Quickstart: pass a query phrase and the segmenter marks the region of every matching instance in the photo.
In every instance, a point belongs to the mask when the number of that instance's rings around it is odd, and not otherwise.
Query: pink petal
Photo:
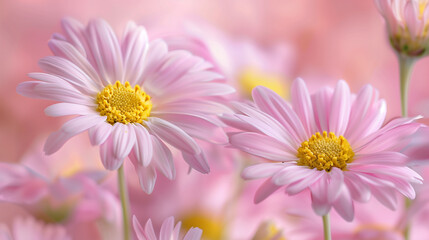
[[[372,195],[381,203],[393,211],[396,210],[397,203],[396,194],[394,190],[395,189],[384,187],[386,188],[372,187],[371,190]]]
[[[136,217],[137,216],[133,215],[133,227],[136,234],[138,240],[145,240],[147,239],[143,229]]]
[[[155,162],[160,170],[167,178],[171,180],[175,178],[176,173],[172,154],[168,147],[161,141],[158,137],[151,135],[151,137],[153,148],[153,160],[157,160]]]
[[[353,103],[352,110],[351,109],[349,124],[346,132],[344,135],[352,145],[355,143],[356,139],[363,138],[376,131],[381,127],[385,119],[387,108],[386,103],[383,99],[381,100],[378,99],[378,92],[371,85],[367,85],[361,89]]]
[[[202,236],[203,231],[201,229],[197,228],[191,228],[186,234],[183,239],[184,240],[200,240]]]
[[[292,161],[298,159],[289,152],[292,152],[292,147],[280,142],[273,138],[268,136],[256,133],[248,132],[244,132],[230,135],[230,143],[235,147],[241,150],[257,156],[258,156],[275,161]]]
[[[149,128],[149,129],[163,140],[182,151],[185,151],[191,154],[199,154],[201,150],[197,144],[194,139],[193,139],[185,132],[181,129],[175,125],[165,120],[153,117],[151,117],[145,123]]]
[[[198,171],[202,173],[208,173],[210,172],[210,168],[209,166],[205,155],[204,152],[201,152],[197,154],[190,154],[186,152],[182,152],[182,156],[185,161],[193,168]]]
[[[286,102],[286,101],[273,91],[265,87],[261,86],[256,86],[252,92],[253,99],[258,108],[268,114],[280,123],[283,124],[282,125],[293,138],[297,142],[302,142],[308,139],[312,135],[307,135],[304,127],[300,119],[292,109]]]
[[[77,66],[71,62],[63,58],[55,56],[48,56],[39,60],[39,67],[49,74],[55,75],[59,77],[73,86],[78,90],[83,93],[89,95],[93,95],[97,94],[100,89],[100,85],[96,83],[84,72]]]
[[[72,137],[84,131],[105,121],[106,117],[102,117],[97,115],[86,115],[84,116],[80,116],[72,119],[67,122],[62,126],[60,130],[51,134],[48,138],[44,146],[44,152],[49,155],[59,150],[65,143],[67,141]]]
[[[290,195],[294,195],[299,193],[307,188],[309,188],[311,185],[317,181],[324,175],[323,171],[319,171],[316,169],[312,169],[312,174],[308,176],[307,177],[295,182],[293,182],[286,187],[286,193]]]
[[[115,123],[113,126],[112,135],[111,135],[113,142],[113,153],[115,158],[118,159],[123,159],[127,157],[133,148],[136,141],[136,136],[134,128],[135,126],[131,124],[127,124],[127,125],[120,123]]]
[[[246,104],[236,102],[232,105],[246,115],[242,115],[236,114],[235,116],[251,125],[262,133],[269,136],[273,137],[282,142],[287,142],[291,144],[296,143],[296,141],[293,141],[290,137],[291,134],[275,119],[269,115],[253,107]]]
[[[254,201],[255,204],[257,204],[261,202],[267,198],[270,195],[280,188],[280,186],[273,184],[271,178],[269,178],[258,188],[255,194]]]
[[[46,115],[54,117],[72,115],[82,115],[97,114],[97,113],[94,109],[87,106],[78,104],[70,103],[59,103],[51,105],[45,109],[45,113]]]
[[[285,164],[281,163],[260,163],[262,164],[258,164],[247,167],[242,171],[241,176],[243,178],[246,180],[265,178],[273,176],[274,174],[285,167]]]
[[[153,148],[151,136],[145,127],[140,124],[132,124],[135,126],[133,126],[136,136],[135,146],[133,148],[134,154],[137,158],[139,162],[143,164],[144,167],[147,167],[150,163],[152,159],[153,155]]]
[[[146,57],[146,61],[147,65],[145,66],[144,71],[141,75],[142,77],[136,84],[143,84],[144,89],[149,89],[155,95],[159,95],[162,90],[157,87],[156,82],[154,82],[152,77],[149,77],[153,74],[161,67],[166,56],[168,52],[168,48],[164,41],[160,39],[149,42],[149,48]]]
[[[344,173],[345,176],[344,181],[346,185],[350,192],[352,199],[353,199],[360,202],[366,202],[370,199],[371,195],[371,192],[369,187],[365,182],[360,179],[359,175],[355,174],[350,171],[348,171]]]
[[[88,49],[86,42],[85,36],[83,35],[84,31],[84,27],[81,23],[74,19],[70,18],[65,18],[61,21],[61,25],[65,33],[66,38],[67,36],[67,41],[71,43],[82,55],[88,57],[86,49]]]
[[[109,170],[116,170],[123,164],[124,158],[118,158],[113,154],[114,150],[113,137],[111,134],[100,146],[100,156],[104,167]]]
[[[53,100],[55,101],[72,103],[89,106],[94,106],[94,100],[91,98],[79,92],[68,84],[63,81],[59,78],[51,75],[45,74],[36,74],[32,73],[34,74],[29,74],[30,77],[34,77],[37,75],[41,76],[42,75],[46,78],[56,79],[58,83],[50,83],[35,81],[29,81],[18,84],[16,91],[20,94],[27,97],[33,98]]]
[[[173,113],[153,113],[152,115],[168,121],[177,126],[183,130],[188,134],[193,137],[208,141],[213,143],[222,144],[227,143],[227,137],[225,133],[222,128],[221,128],[211,120],[203,116],[193,114]]]
[[[418,130],[421,125],[412,121],[419,118],[417,117],[415,118],[401,118],[395,119],[386,124],[385,126],[372,134],[364,138],[359,140],[354,146],[355,152],[359,152],[361,154],[376,152],[395,149],[395,147],[400,147],[401,140],[409,136]]]
[[[350,193],[347,188],[343,185],[342,189],[339,194],[337,199],[334,203],[333,206],[334,208],[342,218],[349,222],[353,220],[354,216],[354,206]]]
[[[232,113],[232,110],[226,106],[220,103],[212,101],[201,101],[193,99],[184,99],[172,102],[171,102],[157,106],[157,110],[153,109],[153,112],[172,112],[179,113],[185,110],[189,112],[198,113],[196,114],[202,113],[206,113],[210,114],[217,113],[221,114],[222,113]]]
[[[85,73],[95,84],[98,88],[102,88],[102,83],[99,77],[97,72],[95,70],[91,65],[85,56],[81,52],[68,42],[54,39],[51,39],[48,43],[51,50],[56,56],[67,59],[75,65]]]
[[[145,193],[150,194],[152,193],[156,182],[157,176],[157,175],[156,171],[154,167],[150,165],[147,167],[145,167],[139,163],[137,163],[134,161],[132,161],[139,178],[140,185],[142,189]],[[130,157],[132,156],[134,155],[130,155]]]
[[[355,157],[353,162],[348,164],[350,166],[359,165],[374,164],[395,165],[405,165],[406,161],[409,160],[407,156],[401,153],[397,152],[392,152],[387,151],[383,152],[380,152],[376,153],[359,155]]]
[[[99,145],[105,142],[106,140],[110,135],[112,131],[113,127],[110,123],[104,122],[102,122],[97,125],[93,126],[95,127],[90,128],[88,132],[91,144],[94,145]]]
[[[109,25],[104,20],[98,19],[99,20],[94,20],[89,23],[86,29],[86,33],[88,41],[89,49],[91,52],[94,59],[92,64],[96,69],[100,75],[101,79],[106,86],[108,82],[109,83],[113,83],[118,80],[122,82],[123,76],[122,56],[119,44],[116,36],[114,32]]]
[[[147,239],[148,240],[157,240],[156,234],[155,234],[151,219],[149,219],[146,223],[145,227],[145,231]]]
[[[172,239],[172,234],[174,226],[174,217],[170,217],[163,221],[160,231],[160,235],[159,238],[162,239]]]
[[[305,128],[307,135],[307,139],[315,132],[316,132],[313,112],[313,108],[310,96],[304,81],[299,78],[293,82],[291,90],[292,103],[293,109],[296,113],[302,122]]]
[[[328,214],[332,206],[331,203],[325,202],[327,201],[320,200],[317,198],[315,198],[313,194],[311,195],[312,199],[312,207],[315,213],[320,216],[324,216],[324,215]]]
[[[314,170],[306,167],[295,165],[294,164],[285,167],[280,171],[275,174],[272,178],[272,182],[275,184],[280,186],[285,185],[291,184],[291,183],[300,181],[314,175]]]
[[[324,88],[318,92],[313,95],[312,96],[312,102],[315,119],[315,122],[319,132],[327,131],[329,128],[329,122],[328,118],[330,114],[331,110],[332,89],[326,88]]]
[[[349,119],[350,113],[351,104],[350,95],[350,91],[349,87],[345,81],[339,81],[336,87],[332,97],[331,104],[329,119],[329,132],[333,132],[337,135],[343,135],[347,127]]]
[[[129,22],[126,27],[123,40],[121,44],[125,73],[124,79],[130,82],[131,85],[135,85],[139,79],[144,69],[144,63],[146,56],[149,47],[148,38],[146,31],[143,26],[138,26],[133,22]]]

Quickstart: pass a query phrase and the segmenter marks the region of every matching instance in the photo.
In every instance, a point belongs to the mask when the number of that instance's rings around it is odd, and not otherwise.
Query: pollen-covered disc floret
[[[322,135],[320,132],[316,132],[308,141],[304,141],[298,149],[297,157],[299,158],[297,164],[301,166],[307,166],[312,169],[317,167],[317,170],[324,170],[329,172],[332,168],[332,167],[336,167],[342,170],[346,170],[347,164],[353,162],[354,153],[350,145],[346,139],[342,136],[337,137],[332,131],[328,134],[325,130]]]
[[[96,103],[98,104],[97,111],[103,116],[108,116],[106,121],[113,125],[114,123],[119,122],[124,124],[133,123],[140,123],[149,117],[152,107],[151,97],[145,93],[140,87],[139,85],[135,85],[133,89],[128,81],[124,85],[117,80],[114,85],[110,84],[97,94]]]

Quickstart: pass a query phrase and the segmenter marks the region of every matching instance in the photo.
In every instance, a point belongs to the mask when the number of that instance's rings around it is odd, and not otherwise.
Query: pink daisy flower
[[[428,54],[426,50],[429,44],[428,28],[429,26],[429,0],[374,0],[379,11],[386,21],[390,41],[393,47],[397,52],[405,54],[409,56],[420,56]]]
[[[233,104],[239,113],[222,116],[224,122],[240,130],[229,135],[231,145],[241,150],[266,159],[267,162],[248,167],[242,173],[242,177],[246,179],[268,178],[258,190],[255,196],[255,203],[260,202],[282,186],[286,186],[286,194],[294,195],[307,189],[311,191],[312,206],[317,215],[326,215],[332,207],[346,220],[351,221],[354,216],[354,201],[365,202],[372,196],[389,208],[394,209],[396,205],[396,190],[410,198],[416,197],[411,183],[421,183],[422,179],[417,173],[404,165],[408,157],[398,151],[403,147],[400,140],[416,131],[421,126],[414,119],[398,118],[381,127],[385,119],[386,111],[385,101],[378,98],[378,92],[369,85],[362,88],[357,95],[351,95],[348,85],[343,81],[339,81],[335,89],[325,88],[312,95],[309,94],[305,83],[300,79],[296,79],[292,86],[292,104],[290,105],[275,93],[264,87],[256,87],[253,91],[254,106],[240,103]]]
[[[62,22],[64,34],[54,34],[48,44],[55,56],[43,57],[38,64],[46,73],[32,73],[28,75],[36,81],[24,82],[17,87],[18,92],[27,97],[47,99],[61,102],[45,108],[45,113],[50,116],[78,115],[63,125],[60,130],[51,134],[47,140],[44,149],[46,154],[54,153],[73,136],[88,130],[90,140],[93,145],[100,145],[100,155],[105,169],[116,170],[121,166],[125,158],[129,157],[133,163],[139,176],[142,189],[148,193],[152,192],[156,179],[156,167],[168,178],[172,180],[175,176],[175,170],[171,151],[166,143],[181,151],[184,160],[193,168],[207,174],[210,170],[204,154],[194,138],[209,139],[213,136],[218,137],[221,130],[213,115],[226,107],[218,103],[222,95],[234,92],[233,88],[223,83],[220,75],[209,70],[212,66],[200,58],[181,50],[169,51],[167,45],[161,40],[149,41],[145,29],[132,22],[128,23],[122,38],[118,39],[109,25],[104,20],[93,20],[85,27],[73,19],[67,19]]]
[[[181,221],[174,225],[174,217],[170,217],[165,220],[162,224],[160,231],[159,238],[155,233],[152,223],[150,218],[146,223],[144,230],[135,216],[133,216],[133,224],[138,240],[178,240],[181,228]],[[202,230],[198,228],[191,228],[182,239],[185,240],[200,240],[202,235]]]
[[[4,225],[0,225],[0,240],[71,240],[72,238],[68,236],[66,230],[63,226],[54,224],[45,224],[34,219],[29,217],[25,218],[26,219],[18,218],[14,219],[11,231]]]

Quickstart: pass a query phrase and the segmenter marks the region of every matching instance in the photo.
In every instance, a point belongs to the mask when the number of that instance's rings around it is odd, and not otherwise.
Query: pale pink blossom
[[[421,56],[427,54],[427,48],[429,44],[429,38],[428,34],[429,28],[429,11],[428,0],[374,0],[379,11],[386,21],[390,41],[394,49],[398,52],[410,56]]]
[[[189,22],[185,24],[183,33],[174,35],[166,39],[169,46],[174,49],[186,49],[196,55],[201,57],[214,64],[215,68],[225,76],[229,83],[236,88],[239,95],[238,97],[247,99],[251,97],[251,91],[253,87],[260,85],[265,86],[275,91],[284,98],[288,98],[288,90],[294,67],[293,61],[295,57],[294,50],[292,46],[282,43],[277,43],[269,45],[263,45],[251,39],[244,37],[238,37],[230,36],[220,31],[213,26],[209,24],[200,21],[197,23]]]
[[[268,178],[255,194],[255,202],[260,202],[282,186],[286,186],[286,194],[294,195],[307,189],[311,191],[312,207],[318,215],[326,215],[332,207],[346,220],[351,221],[354,216],[354,201],[365,202],[372,196],[389,208],[394,209],[396,205],[396,190],[409,198],[415,198],[415,191],[411,183],[421,183],[422,177],[406,166],[407,156],[399,152],[401,145],[401,139],[413,133],[422,125],[414,122],[414,118],[397,118],[382,126],[385,119],[386,107],[384,100],[378,98],[378,92],[369,85],[362,88],[357,95],[352,95],[347,84],[343,81],[339,81],[335,88],[325,88],[310,96],[302,79],[296,79],[291,88],[292,99],[291,105],[270,90],[263,87],[257,87],[253,91],[254,106],[240,103],[233,104],[239,113],[222,116],[224,122],[241,131],[228,133],[231,145],[241,150],[263,158],[268,161],[248,167],[242,173],[242,177],[246,179]]]
[[[97,159],[98,153],[95,148],[90,146],[86,136],[78,136],[60,151],[50,156],[45,156],[41,150],[43,144],[37,144],[25,154],[20,164],[0,163],[0,200],[15,204],[36,218],[49,222],[54,222],[64,226],[73,238],[89,237],[93,239],[117,239],[121,234],[121,213],[119,201],[116,196],[100,184],[106,177],[108,173],[102,166],[94,166],[96,162],[90,160]]]
[[[186,240],[201,240],[202,230],[198,228],[191,228],[186,234],[183,238],[179,238],[181,229],[181,221],[174,225],[174,217],[170,217],[165,219],[161,227],[158,237],[153,227],[151,219],[146,222],[145,229],[141,226],[137,218],[133,215],[133,226],[137,236],[137,240],[177,240],[181,239]]]
[[[51,134],[46,142],[44,150],[47,155],[55,152],[72,137],[82,132],[88,131],[92,145],[100,145],[101,160],[106,169],[115,170],[119,168],[126,157],[130,158],[140,178],[141,186],[146,193],[152,193],[157,175],[155,169],[158,168],[168,179],[176,177],[172,154],[166,143],[179,150],[187,163],[193,168],[203,173],[208,173],[210,169],[204,153],[194,138],[222,142],[226,141],[226,137],[222,132],[214,115],[227,109],[219,102],[222,96],[234,92],[233,88],[223,83],[219,74],[209,70],[213,66],[202,59],[180,50],[170,51],[162,39],[149,41],[145,29],[129,21],[122,38],[118,39],[109,25],[104,20],[93,20],[86,27],[73,19],[66,19],[61,23],[65,34],[54,34],[48,44],[55,56],[49,56],[40,60],[39,65],[46,73],[31,73],[30,77],[36,80],[20,84],[17,89],[20,94],[34,98],[48,99],[60,102],[45,109],[45,113],[50,116],[78,115],[63,125],[60,130]]]
[[[46,224],[42,222],[36,220],[30,217],[25,218],[15,218],[10,230],[4,225],[0,225],[0,240],[71,240],[72,238],[67,234],[66,230],[63,226],[56,224]]]

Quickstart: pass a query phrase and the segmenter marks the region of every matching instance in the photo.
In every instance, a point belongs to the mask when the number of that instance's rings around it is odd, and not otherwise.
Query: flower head
[[[268,178],[256,193],[255,202],[261,201],[282,186],[286,186],[286,193],[292,195],[310,189],[313,209],[319,215],[326,215],[333,206],[344,219],[351,221],[355,215],[353,201],[366,202],[372,195],[389,208],[395,208],[396,204],[395,189],[409,198],[415,198],[415,192],[410,183],[420,183],[422,179],[417,173],[405,166],[407,157],[399,151],[402,146],[401,139],[415,132],[421,126],[412,119],[398,118],[381,127],[386,116],[386,106],[384,100],[379,100],[377,91],[370,86],[363,87],[356,96],[350,94],[349,86],[343,81],[339,81],[335,89],[326,88],[312,95],[308,93],[305,83],[298,78],[292,85],[292,106],[272,91],[263,87],[258,87],[253,90],[254,105],[235,103],[238,113],[222,116],[224,122],[240,130],[229,134],[231,145],[248,153],[264,158],[269,161],[246,168],[241,175],[246,179]]]
[[[172,180],[175,176],[175,170],[171,152],[166,143],[180,150],[185,161],[193,168],[204,173],[210,172],[204,153],[194,138],[207,139],[219,139],[226,142],[226,137],[219,127],[214,115],[224,110],[224,106],[218,103],[222,96],[233,92],[234,89],[223,83],[220,75],[209,70],[211,65],[200,58],[179,50],[170,51],[164,41],[160,40],[149,41],[145,29],[131,22],[127,26],[122,39],[118,39],[109,25],[103,20],[93,20],[85,27],[73,19],[67,19],[62,22],[64,34],[55,34],[48,44],[55,56],[49,56],[40,60],[39,65],[46,73],[31,73],[30,77],[36,80],[20,84],[17,89],[19,93],[29,97],[47,99],[61,102],[44,109],[48,116],[77,115],[62,126],[60,130],[50,135],[44,148],[46,154],[51,154],[55,152],[72,137],[84,131],[88,131],[92,145],[100,145],[101,160],[106,169],[115,170],[119,168],[126,157],[130,158],[138,173],[143,190],[148,193],[152,192],[156,178],[155,168],[159,168],[165,176]]]
[[[138,240],[179,240],[179,238],[181,227],[181,221],[174,225],[174,217],[170,217],[164,220],[162,224],[160,232],[159,237],[156,235],[150,218],[147,222],[144,229],[142,227],[139,222],[135,216],[133,216],[133,224]],[[182,239],[185,240],[201,240],[202,230],[198,228],[191,228]]]
[[[51,224],[45,224],[34,219],[30,217],[24,218],[18,218],[14,219],[13,225],[10,232],[5,225],[0,225],[0,239],[3,240],[71,240],[72,238],[68,236],[66,230],[63,226],[59,225]]]
[[[428,0],[375,0],[375,2],[379,11],[386,20],[389,37],[392,47],[399,53],[404,54],[407,56],[416,57],[428,54],[427,49],[429,46],[429,9]]]

